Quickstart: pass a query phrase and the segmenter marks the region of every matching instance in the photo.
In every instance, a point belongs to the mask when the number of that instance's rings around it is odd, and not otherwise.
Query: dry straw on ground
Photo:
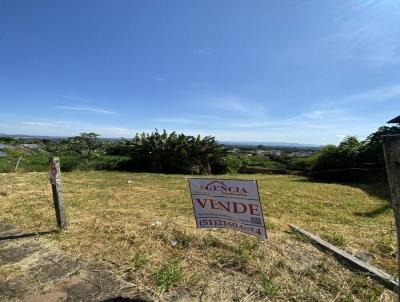
[[[388,204],[386,188],[380,185],[343,185],[313,182],[299,176],[257,175],[246,176],[238,175],[233,177],[258,180],[270,238],[265,242],[261,242],[256,238],[226,230],[197,230],[195,225],[186,176],[153,174],[100,172],[75,172],[62,174],[66,208],[70,226],[68,230],[58,235],[49,236],[49,240],[71,257],[103,265],[124,284],[126,293],[134,295],[142,292],[156,300],[216,301],[393,301],[394,295],[364,274],[349,271],[330,256],[320,251],[302,238],[288,231],[288,223],[298,224],[352,253],[366,251],[373,256],[371,263],[393,274],[396,270],[395,251],[395,237],[392,214]],[[7,195],[0,195],[0,221],[17,224],[26,231],[50,229],[54,227],[54,214],[51,205],[51,192],[46,173],[25,173],[21,174],[0,174],[0,188],[7,187]],[[0,267],[0,277],[8,272]]]

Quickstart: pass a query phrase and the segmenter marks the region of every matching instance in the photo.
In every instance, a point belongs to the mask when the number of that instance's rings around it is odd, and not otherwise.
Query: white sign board
[[[235,180],[199,179],[189,179],[189,183],[196,222],[198,228],[229,228],[260,237],[265,240],[267,237],[263,215],[258,190],[257,182],[253,180]]]

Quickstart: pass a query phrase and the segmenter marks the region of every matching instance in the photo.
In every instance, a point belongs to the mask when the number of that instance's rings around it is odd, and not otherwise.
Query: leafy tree
[[[222,158],[225,155],[223,147],[218,144],[213,137],[207,136],[202,139],[200,136],[196,137],[173,133],[168,134],[164,129],[161,133],[157,130],[150,134],[143,133],[136,135],[131,144],[131,156],[134,164],[137,169],[155,172],[178,173],[211,174],[213,169],[219,172],[223,169],[224,164]]]
[[[120,139],[122,140],[105,142],[103,146],[107,155],[115,155],[124,156],[129,155],[131,147],[132,147],[132,141],[124,138]]]
[[[400,134],[400,125],[389,127],[385,126],[381,127],[375,132],[369,135],[361,144],[359,152],[360,154],[359,162],[371,163],[375,163],[380,165],[384,165],[384,157],[382,145],[382,141],[381,137],[384,135],[393,135]]]
[[[94,155],[95,151],[98,151],[102,145],[102,142],[97,138],[101,135],[99,135],[95,133],[81,133],[80,136],[72,137],[67,140],[68,149],[73,151],[77,153],[79,155],[86,159],[90,158]]]

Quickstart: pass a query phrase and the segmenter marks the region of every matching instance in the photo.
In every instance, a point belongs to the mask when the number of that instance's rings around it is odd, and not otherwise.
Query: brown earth
[[[0,223],[0,267],[8,272],[6,280],[0,280],[0,301],[48,302],[75,301],[147,301],[148,299],[138,297],[124,298],[124,283],[118,280],[109,272],[97,264],[84,262],[64,255],[50,240],[48,236],[57,235],[56,231],[46,235],[40,236],[33,234],[20,233],[13,225]]]

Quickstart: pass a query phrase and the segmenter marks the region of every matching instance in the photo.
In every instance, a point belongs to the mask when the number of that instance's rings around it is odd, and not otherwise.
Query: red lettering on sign
[[[251,215],[260,216],[260,213],[257,213],[258,211],[259,206],[257,205],[249,204],[248,207],[249,205],[249,210]]]
[[[251,204],[247,204],[240,202],[222,201],[211,199],[204,199],[196,198],[195,201],[196,202],[202,207],[200,208],[209,208],[217,210],[219,210],[231,213],[248,213],[255,216],[260,216],[259,207],[258,205]]]
[[[206,198],[205,200],[204,198],[203,203],[201,199],[196,199],[196,200],[200,205],[202,208],[206,208],[205,207],[207,200]]]

